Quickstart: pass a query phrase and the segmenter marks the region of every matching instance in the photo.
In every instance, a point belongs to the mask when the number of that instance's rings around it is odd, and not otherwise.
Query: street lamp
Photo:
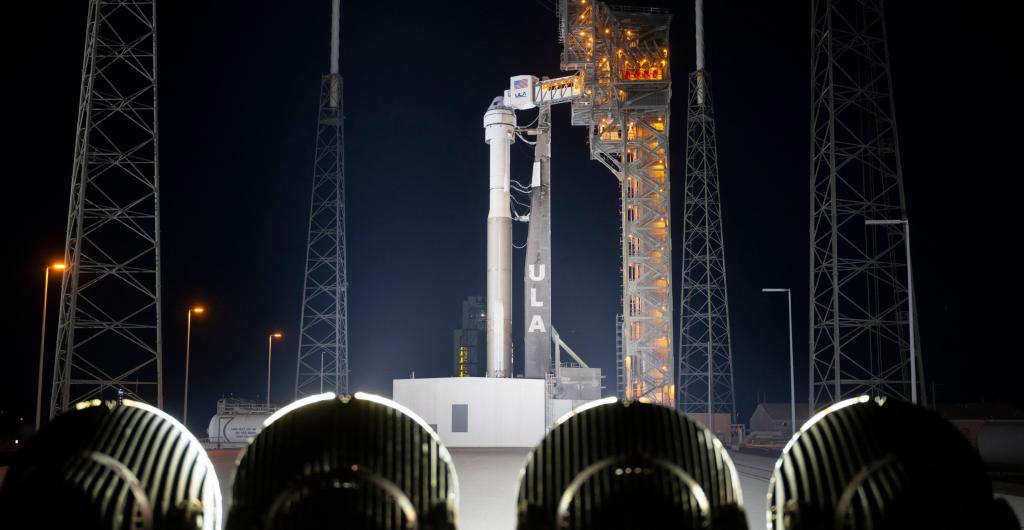
[[[762,292],[768,293],[779,292],[785,292],[787,296],[788,316],[789,342],[789,357],[790,379],[791,401],[791,434],[795,436],[796,424],[795,393],[794,370],[793,340],[792,327],[792,317],[791,290],[788,288],[763,288]]]
[[[915,335],[914,310],[911,264],[909,221],[906,219],[895,220],[891,219],[875,220],[869,219],[864,221],[866,226],[887,226],[900,225],[903,230],[906,257],[907,277],[908,309],[909,341],[910,350],[911,402],[917,404],[917,381]]]
[[[268,367],[267,382],[266,405],[269,410],[270,404],[271,375],[272,344],[274,339],[281,339],[284,335],[278,331],[268,336]]]
[[[39,353],[36,414],[35,423],[36,432],[40,429],[41,425],[42,391],[43,380],[45,341],[46,337],[46,323],[47,311],[48,289],[49,278],[51,269],[63,271],[68,267],[63,263],[55,263],[46,267],[44,271],[44,287],[42,316],[41,335]]]
[[[187,427],[188,394],[189,384],[190,349],[191,321],[193,314],[201,314],[205,312],[205,308],[201,306],[190,307],[187,313],[186,351],[185,352],[185,372],[184,403],[182,419],[182,423]]]

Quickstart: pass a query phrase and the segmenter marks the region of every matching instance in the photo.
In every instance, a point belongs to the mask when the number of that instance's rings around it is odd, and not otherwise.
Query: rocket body
[[[526,378],[543,379],[552,370],[551,287],[551,244],[550,149],[550,106],[541,106],[536,131],[535,157],[531,182],[531,203],[524,272],[524,334],[523,373]]]
[[[496,98],[484,116],[485,141],[489,146],[489,207],[487,222],[487,377],[512,377],[512,231],[512,222],[510,204],[510,147],[513,141],[516,122],[514,111],[504,106],[501,98]]]

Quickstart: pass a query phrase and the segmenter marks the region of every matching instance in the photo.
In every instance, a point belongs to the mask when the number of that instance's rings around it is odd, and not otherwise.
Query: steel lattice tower
[[[672,14],[662,9],[615,6],[584,0],[560,0],[560,40],[563,44],[561,69],[583,72],[585,96],[572,103],[572,124],[587,127],[592,158],[607,167],[621,184],[622,262],[622,349],[617,364],[623,366],[623,397],[671,406],[675,404],[675,367],[673,347],[673,307],[671,249],[669,136],[671,83],[669,60],[669,30]]]
[[[869,394],[910,398],[907,267],[901,230],[865,225],[866,220],[906,220],[906,215],[882,0],[813,0],[812,4],[811,61],[812,85],[810,167],[810,403],[812,411],[852,395]]]
[[[331,73],[322,77],[321,83],[305,271],[296,376],[295,398],[330,391],[340,394],[348,392],[349,380],[347,316],[347,278],[346,265],[343,100],[342,79],[339,73],[339,0],[334,0],[332,16]]]
[[[50,412],[51,418],[81,400],[115,397],[113,391],[121,389],[126,397],[163,406],[161,326],[156,33],[156,11],[154,0],[91,0],[88,9],[78,120],[64,260],[68,265],[63,277]]]
[[[689,414],[707,414],[706,424],[712,427],[711,413],[728,413],[732,418],[735,408],[725,259],[717,157],[717,143],[710,80],[704,65],[702,0],[696,1],[697,38],[697,69],[689,76],[686,158],[686,180],[684,185],[682,269],[678,367],[679,408]]]

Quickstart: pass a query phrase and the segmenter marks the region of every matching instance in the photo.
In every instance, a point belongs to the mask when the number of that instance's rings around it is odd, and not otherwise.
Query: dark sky
[[[162,2],[158,14],[166,409],[180,415],[186,307],[202,302],[210,312],[193,326],[191,425],[204,428],[217,397],[228,393],[256,398],[264,393],[266,333],[281,329],[286,338],[275,347],[274,401],[292,395],[319,76],[328,69],[329,1],[269,2],[212,0],[201,2]],[[527,2],[342,2],[342,72],[345,79],[350,349],[353,389],[390,394],[391,378],[450,375],[452,329],[459,325],[461,298],[484,293],[487,148],[483,142],[482,113],[514,74],[559,75],[556,20],[550,0]],[[941,400],[1007,400],[1024,406],[1019,323],[1018,209],[1012,189],[1019,176],[1020,112],[1009,21],[1002,3],[954,2],[890,2],[888,24],[926,374]],[[762,286],[793,287],[798,396],[806,396],[808,219],[809,3],[738,1],[708,3],[707,10],[708,68],[714,79],[737,403],[745,420],[760,393],[777,402],[788,398],[784,298],[761,295]],[[43,266],[62,255],[80,75],[86,1],[62,3],[21,2],[7,20],[4,125],[5,315],[0,408],[33,415]],[[584,130],[569,127],[566,108],[554,110],[553,182],[554,320],[563,337],[592,364],[605,369],[607,393],[614,393],[614,317],[619,307],[617,184],[604,167],[589,161]],[[686,76],[693,67],[692,3],[646,2],[674,9],[672,56],[675,86],[673,134],[675,226],[680,227]],[[513,146],[513,176],[524,179],[533,153],[522,143]],[[47,363],[52,363],[53,337],[47,339]]]

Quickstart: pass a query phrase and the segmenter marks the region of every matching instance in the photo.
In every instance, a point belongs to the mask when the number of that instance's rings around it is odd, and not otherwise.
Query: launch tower
[[[559,4],[560,40],[563,44],[561,69],[581,72],[584,96],[572,101],[571,124],[587,127],[592,159],[601,163],[619,180],[621,193],[622,311],[622,345],[620,362],[623,372],[623,394],[627,398],[674,406],[675,396],[669,158],[669,136],[671,83],[669,59],[669,39],[670,13],[662,9],[621,7],[588,0],[561,0]]]

